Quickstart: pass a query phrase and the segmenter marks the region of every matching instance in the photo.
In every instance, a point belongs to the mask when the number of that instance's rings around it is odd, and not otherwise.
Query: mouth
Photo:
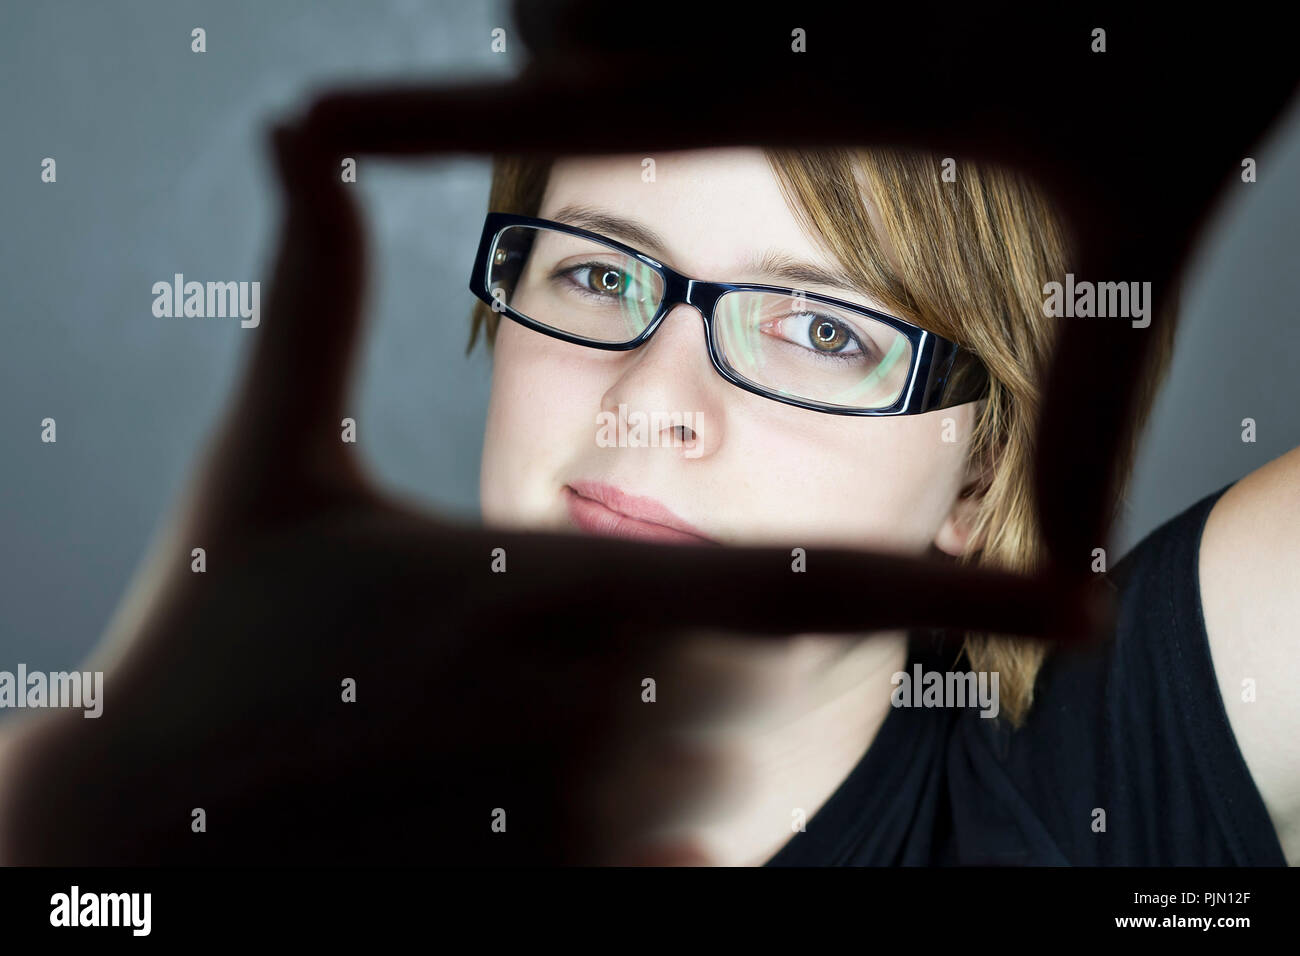
[[[565,486],[562,492],[570,519],[577,528],[589,534],[645,540],[666,543],[699,544],[718,544],[714,540],[681,519],[655,499],[630,495],[613,486],[598,482],[580,481]]]

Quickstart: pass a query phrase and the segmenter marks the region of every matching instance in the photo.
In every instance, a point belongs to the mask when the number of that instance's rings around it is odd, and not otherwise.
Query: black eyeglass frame
[[[698,310],[705,324],[707,349],[712,366],[725,380],[751,393],[789,405],[830,414],[876,417],[920,414],[978,400],[987,394],[988,374],[983,364],[972,351],[900,318],[861,305],[802,290],[763,284],[714,282],[690,278],[631,246],[594,232],[555,221],[508,213],[490,212],[486,215],[469,287],[480,300],[527,328],[573,344],[610,351],[630,351],[646,343],[676,306],[684,303]],[[885,408],[863,409],[827,404],[774,392],[748,380],[729,366],[717,342],[713,317],[716,304],[725,294],[745,291],[794,295],[883,322],[907,338],[912,348],[912,362],[907,383],[894,403]],[[488,284],[489,269],[500,234],[510,226],[533,226],[557,231],[603,243],[639,261],[659,274],[664,284],[663,298],[645,329],[628,343],[597,341],[562,331],[529,318],[493,296]],[[954,370],[965,365],[973,374],[958,376],[964,384],[953,388]]]

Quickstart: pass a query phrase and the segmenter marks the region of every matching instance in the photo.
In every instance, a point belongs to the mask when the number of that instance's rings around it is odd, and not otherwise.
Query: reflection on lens
[[[660,273],[637,259],[602,243],[542,227],[509,226],[498,235],[491,261],[488,286],[503,303],[528,318],[547,327],[598,342],[621,343],[635,339],[651,322],[665,293]]]
[[[734,371],[757,386],[796,398],[849,408],[878,409],[894,405],[905,390],[912,366],[912,345],[904,334],[889,325],[854,310],[836,307],[803,297],[768,292],[740,291],[725,294],[716,305],[714,334],[718,348]]]

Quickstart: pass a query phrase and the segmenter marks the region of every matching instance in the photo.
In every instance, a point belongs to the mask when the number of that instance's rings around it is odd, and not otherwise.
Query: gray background
[[[154,319],[150,286],[179,272],[198,281],[264,280],[279,211],[263,143],[263,127],[321,85],[369,79],[505,78],[517,72],[526,53],[511,34],[506,54],[490,52],[490,30],[510,23],[504,2],[155,2],[7,4],[0,16],[3,230],[0,264],[3,341],[0,345],[0,433],[4,441],[0,509],[0,668],[63,669],[77,665],[97,639],[217,414],[256,331],[240,329],[237,319]],[[1300,110],[1293,109],[1258,153],[1259,183],[1233,186],[1193,264],[1175,365],[1151,423],[1113,555],[1198,498],[1300,443],[1297,250],[1300,237]],[[360,182],[372,240],[370,327],[356,400],[363,455],[387,484],[449,514],[476,521],[478,468],[490,370],[482,350],[463,356],[470,293],[464,288],[490,185],[488,160],[464,157],[405,165],[362,163]],[[58,184],[40,182],[40,161],[49,155],[58,161]],[[41,443],[39,422],[48,415],[58,421],[58,443]],[[190,29],[207,29],[207,53],[190,53]],[[1258,421],[1258,443],[1239,440],[1243,417]]]

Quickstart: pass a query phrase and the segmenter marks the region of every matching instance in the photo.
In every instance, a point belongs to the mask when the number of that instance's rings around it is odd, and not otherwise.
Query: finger
[[[496,587],[497,602],[481,611],[490,616],[515,616],[520,627],[538,627],[549,614],[569,627],[580,623],[586,631],[630,639],[695,627],[779,636],[808,632],[845,633],[895,630],[904,627],[947,628],[1071,640],[1093,638],[1113,613],[1113,601],[1097,578],[1046,571],[1034,576],[957,565],[932,559],[834,549],[803,549],[802,559],[792,558],[791,551],[773,547],[699,548],[570,535],[474,532],[465,543],[471,554],[498,546],[507,552],[510,571]]]
[[[274,164],[286,206],[265,318],[258,326],[255,349],[232,416],[238,423],[234,443],[248,453],[239,457],[262,473],[306,472],[314,476],[356,478],[356,466],[341,435],[361,327],[361,304],[364,288],[365,255],[363,230],[357,206],[347,193],[337,165],[311,127],[276,127],[271,136]]]
[[[955,131],[977,136],[982,150],[1001,150],[1025,156],[1024,143],[1042,140],[1041,122],[1035,125],[1031,96],[1011,96],[1004,85],[998,91],[1004,122],[996,129],[974,126],[968,103],[979,96],[949,97],[922,114],[902,98],[881,105],[855,125],[846,125],[846,116],[862,116],[852,83],[839,82],[825,69],[816,76],[791,76],[785,52],[762,43],[745,51],[746,83],[742,90],[718,89],[710,100],[715,122],[666,124],[648,135],[635,127],[558,124],[552,119],[589,105],[594,85],[621,102],[652,102],[667,115],[688,116],[698,108],[699,88],[688,82],[666,82],[661,70],[662,50],[581,63],[571,56],[531,63],[515,81],[451,85],[343,88],[319,97],[311,111],[314,124],[364,154],[399,156],[455,151],[494,153],[502,148],[503,124],[482,122],[484,116],[503,117],[511,151],[571,154],[702,148],[779,141],[787,137],[773,128],[772,115],[798,115],[797,142],[804,146],[870,141],[927,145],[952,143]],[[939,38],[928,36],[938,57],[970,52],[969,42],[954,49]],[[753,57],[764,50],[779,61],[769,69],[759,67]],[[911,47],[904,53],[892,52],[904,65],[917,51]]]

